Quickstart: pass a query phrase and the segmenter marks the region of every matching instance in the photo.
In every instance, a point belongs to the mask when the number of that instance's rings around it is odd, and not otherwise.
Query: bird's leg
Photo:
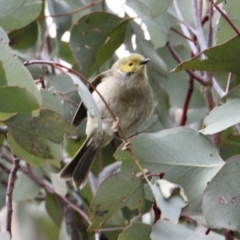
[[[125,141],[123,148],[122,146],[122,151],[125,151],[130,149],[131,147],[131,142],[127,141],[126,143]]]
[[[120,118],[116,117],[116,121],[115,121],[111,118],[105,118],[101,120],[104,122],[113,122],[111,128],[112,131],[114,132],[118,132],[119,123],[119,119]]]
[[[119,119],[120,118],[116,117],[116,121],[113,121],[113,123],[111,127],[111,130],[114,132],[118,132],[119,124]]]

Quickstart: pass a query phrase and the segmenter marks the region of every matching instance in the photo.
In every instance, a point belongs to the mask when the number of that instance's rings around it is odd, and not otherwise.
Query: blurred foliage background
[[[240,119],[240,59],[240,33],[239,0],[224,1],[202,0],[114,0],[2,0],[0,4],[0,207],[0,239],[31,240],[99,239],[103,240],[166,239],[239,239],[240,219],[239,209],[240,151],[239,125]],[[120,141],[116,140],[99,152],[85,188],[81,190],[75,189],[70,181],[66,182],[58,177],[58,173],[62,166],[71,159],[85,138],[85,120],[75,129],[70,123],[79,103],[83,100],[87,108],[91,108],[91,98],[85,85],[85,79],[91,80],[95,75],[110,68],[117,59],[133,52],[137,52],[151,59],[147,69],[149,80],[155,94],[156,106],[153,115],[131,140],[132,150],[142,168],[146,169],[151,180],[147,182],[142,179],[129,153],[121,151]]]

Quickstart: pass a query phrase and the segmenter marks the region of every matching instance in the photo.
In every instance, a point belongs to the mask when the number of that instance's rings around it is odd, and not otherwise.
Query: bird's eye
[[[132,66],[133,64],[131,61],[128,65],[128,66]]]

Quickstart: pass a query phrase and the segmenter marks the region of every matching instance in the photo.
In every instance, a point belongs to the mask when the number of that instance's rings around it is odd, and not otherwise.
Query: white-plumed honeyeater
[[[117,118],[118,122],[114,122],[113,118],[102,100],[96,91],[92,91],[92,95],[97,105],[101,115],[103,132],[101,134],[98,130],[97,118],[91,116],[87,112],[87,119],[86,132],[87,138],[81,147],[70,162],[61,171],[60,176],[65,179],[72,178],[75,186],[82,188],[85,183],[94,158],[98,150],[112,141],[114,137],[121,137],[121,135],[118,131],[118,126],[120,126],[127,137],[134,135],[144,122],[148,119],[152,112],[154,104],[153,92],[149,84],[146,72],[146,64],[150,60],[139,54],[134,53],[126,57],[124,57],[115,62],[110,70],[103,72],[96,76],[92,82],[100,93],[102,95]],[[75,126],[79,124],[84,117],[84,107],[81,103],[74,117],[73,122]]]

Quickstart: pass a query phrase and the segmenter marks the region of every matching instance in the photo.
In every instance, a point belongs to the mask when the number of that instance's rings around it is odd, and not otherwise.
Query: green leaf
[[[147,57],[151,59],[150,63],[148,65],[148,69],[154,68],[154,69],[160,76],[164,76],[166,77],[168,73],[168,70],[166,65],[162,59],[157,52],[152,43],[152,42],[145,39],[143,32],[140,26],[134,22],[132,20],[131,25],[131,26],[134,32],[135,35],[136,33],[136,40],[138,48],[137,51],[142,53],[145,57]]]
[[[39,108],[39,104],[36,99],[30,92],[25,89],[15,86],[3,86],[5,87],[0,87],[0,101],[1,103],[0,108],[0,112],[7,113],[21,113],[30,112]]]
[[[4,122],[8,127],[9,131],[9,135],[14,138],[14,150],[16,155],[21,156],[28,161],[33,164],[37,165],[46,162],[50,159],[56,159],[59,161],[61,158],[61,150],[59,150],[60,145],[57,145],[62,142],[64,134],[75,134],[75,130],[62,116],[55,112],[43,108],[40,112],[39,116],[35,117],[30,114],[18,114]],[[34,160],[33,157],[41,158],[40,162],[39,164],[39,159]],[[26,155],[26,152],[33,156]]]
[[[48,213],[48,214],[56,225],[60,227],[62,222],[63,216],[62,209],[60,204],[59,199],[55,194],[50,194],[52,193],[47,192],[45,206]]]
[[[138,222],[133,222],[135,223],[131,223],[128,227],[124,229],[122,233],[119,235],[118,240],[150,240],[150,235],[152,227],[151,225]]]
[[[141,209],[144,203],[144,191],[143,187],[142,180],[130,174],[115,173],[104,180],[99,186],[96,194],[90,206],[89,211],[89,217],[92,223],[88,230],[94,230],[105,225],[119,210],[126,206],[130,209]]]
[[[33,199],[38,195],[40,188],[41,188],[39,184],[38,184],[25,174],[21,172],[20,172],[15,183],[13,191],[13,201],[19,202],[20,201],[32,200]],[[33,168],[34,174],[38,175],[38,177],[42,178],[43,176],[43,171],[42,173],[41,169],[34,169]]]
[[[40,0],[20,0],[18,1],[12,0],[10,5],[9,3],[10,1],[6,0],[0,2],[7,7],[7,9],[5,13],[5,9],[0,7],[1,11],[0,14],[0,26],[6,30],[7,31],[11,31],[23,28],[37,18],[38,15],[40,14],[42,5],[42,1]]]
[[[11,134],[8,134],[8,141],[12,151],[13,151],[15,155],[25,160],[30,164],[36,167],[38,167],[44,164],[48,163],[53,165],[57,167],[60,167],[60,161],[58,160],[62,159],[58,156],[62,151],[61,145],[58,145],[53,143],[47,140],[44,146],[40,145],[39,144],[40,149],[38,151],[40,151],[42,156],[43,154],[45,158],[34,156],[37,152],[37,150],[35,150],[34,154],[28,152],[26,151],[19,145]],[[45,153],[43,148],[45,147],[45,145],[48,145],[48,147]],[[47,159],[46,156],[51,156]],[[33,141],[39,141],[37,140],[39,139],[35,140]],[[31,141],[30,143],[27,144],[31,144]],[[58,154],[55,153],[57,152]]]
[[[8,85],[13,86],[18,86],[25,89],[31,93],[33,95],[40,105],[42,101],[41,96],[30,74],[23,65],[19,59],[15,56],[14,56],[12,52],[8,46],[3,44],[0,41],[0,62],[5,73],[5,78],[4,82],[0,82],[0,86]]]
[[[13,12],[17,10],[23,6],[27,1],[28,0],[21,0],[17,1],[13,0],[2,0],[0,3],[0,19],[11,14]]]
[[[55,112],[47,109],[41,109],[39,116],[35,117],[30,114],[19,114],[11,118],[4,122],[9,128],[10,133],[13,133],[15,131],[19,131],[25,134],[29,134],[35,136],[40,136],[45,138],[51,141],[56,143],[60,143],[63,139],[64,134],[68,134],[75,135],[75,128],[68,123],[62,116]]]
[[[61,103],[61,99],[59,95],[57,94],[55,89],[52,86],[51,88],[47,90],[43,89],[40,92],[42,96],[43,100],[43,108],[48,109],[54,111],[58,113],[62,116],[64,115],[63,104]]]
[[[212,180],[209,184],[203,196],[203,200],[202,205],[203,213],[207,221],[208,226],[211,228],[224,228],[234,230],[240,230],[240,217],[238,213],[240,205],[239,188],[240,174],[239,176],[240,168],[240,154],[229,159],[223,167],[218,173]]]
[[[165,174],[164,179],[180,185],[184,188],[186,194],[189,201],[192,201],[202,194],[206,187],[207,183],[219,170],[222,166],[223,162],[217,151],[206,137],[194,130],[187,127],[182,127],[180,128],[176,128],[164,130],[153,134],[142,134],[131,139],[132,149],[143,168],[148,170],[153,173],[157,173],[164,172]],[[116,159],[122,161],[121,172],[129,172],[136,171],[136,167],[129,155],[129,153],[121,151],[121,145],[114,155]]]
[[[10,43],[9,45],[15,49],[22,50],[27,49],[33,46],[36,42],[38,38],[38,27],[36,22],[34,21],[25,27],[14,31],[9,34]]]
[[[73,26],[71,33],[70,46],[73,53],[74,57],[77,61],[79,65],[81,73],[88,77],[93,74],[96,70],[112,56],[115,51],[123,42],[125,37],[126,31],[126,23],[131,19],[127,18],[120,18],[115,15],[103,12],[95,12],[84,16]]]
[[[204,120],[204,124],[205,128],[200,131],[202,133],[206,135],[210,135],[224,130],[230,127],[235,125],[240,122],[240,108],[239,110],[240,102],[240,98],[235,98],[237,99],[228,99],[227,102],[219,106],[217,106],[206,116]]]
[[[237,36],[223,44],[213,47],[203,51],[198,54],[193,58],[180,64],[174,69],[171,71],[176,72],[188,69],[202,70],[213,71],[227,72],[231,72],[235,73],[239,75],[240,73],[240,69],[239,67],[240,63],[240,59],[236,56],[236,52],[240,52],[240,38]],[[206,58],[203,58],[202,55],[206,55]]]
[[[141,3],[147,7],[150,12],[151,16],[156,17],[160,15],[165,12],[172,3],[174,1],[170,0],[166,1],[167,0],[149,0],[145,1],[140,1]]]
[[[225,42],[236,36],[237,34],[232,27],[226,20],[223,16],[221,16],[217,27],[217,35],[216,33],[217,44],[220,44]],[[225,1],[222,8],[225,12],[227,15],[229,19],[238,30],[240,27],[240,20],[239,13],[238,9],[240,8],[240,2],[237,0],[232,0],[230,1]],[[218,4],[220,2],[217,2],[214,4]]]
[[[169,32],[171,27],[176,24],[176,19],[172,15],[167,12],[165,8],[161,9],[162,8],[155,8],[155,10],[160,16],[156,18],[153,18],[157,16],[152,15],[152,11],[145,5],[147,4],[152,5],[154,0],[150,0],[148,1],[144,1],[144,5],[142,1],[127,1],[127,5],[131,7],[133,9],[146,25],[151,38],[151,41],[156,49],[160,48],[166,45],[166,43],[168,40]],[[162,1],[157,0],[159,1],[155,1],[156,4],[162,4]],[[165,3],[167,5],[172,1],[165,1],[164,5]]]

